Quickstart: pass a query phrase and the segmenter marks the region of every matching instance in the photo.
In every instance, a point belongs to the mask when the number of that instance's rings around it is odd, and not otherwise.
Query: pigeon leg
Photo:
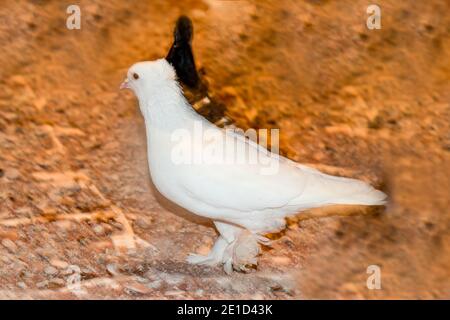
[[[187,262],[192,264],[207,265],[211,266],[216,265],[220,263],[225,263],[231,259],[230,255],[225,253],[230,251],[229,247],[233,245],[238,236],[243,230],[242,228],[233,225],[217,221],[213,221],[216,227],[220,234],[209,254],[205,256],[201,255],[194,254],[190,254],[187,258]]]
[[[227,274],[231,274],[233,270],[244,271],[248,271],[247,266],[252,265],[257,265],[258,261],[257,257],[260,252],[260,247],[259,242],[262,242],[263,237],[253,233],[246,229],[230,224],[214,221],[216,227],[222,236],[227,240],[228,244],[225,251],[222,255],[222,261],[224,269]]]
[[[214,221],[214,223],[221,236],[230,244],[234,242],[241,232],[242,232],[243,228],[238,226],[218,221]]]

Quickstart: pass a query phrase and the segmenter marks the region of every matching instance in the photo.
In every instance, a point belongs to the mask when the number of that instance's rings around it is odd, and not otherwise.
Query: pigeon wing
[[[309,175],[293,165],[291,161],[282,157],[277,157],[255,143],[236,134],[224,134],[226,141],[223,155],[216,162],[212,161],[208,164],[204,162],[200,164],[191,164],[184,170],[180,170],[180,182],[187,193],[197,200],[214,207],[244,211],[256,211],[283,207],[292,200],[299,197],[305,188]],[[203,146],[202,150],[211,149],[213,143],[219,148],[224,145],[223,140],[216,139]],[[247,158],[229,162],[225,161],[226,155],[242,156],[244,147]],[[249,162],[245,159],[254,159]],[[256,162],[254,156],[258,157]]]

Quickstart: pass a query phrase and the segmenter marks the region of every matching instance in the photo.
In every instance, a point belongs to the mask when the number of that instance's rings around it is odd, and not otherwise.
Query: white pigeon
[[[209,254],[205,256],[192,254],[187,257],[188,263],[210,265],[222,264],[228,274],[234,269],[243,270],[250,264],[256,264],[261,244],[267,241],[263,234],[277,232],[285,228],[285,217],[294,215],[308,209],[337,204],[364,205],[384,205],[386,200],[386,195],[362,181],[328,175],[273,153],[241,135],[217,127],[198,114],[187,101],[177,80],[174,68],[164,59],[153,61],[138,62],[131,67],[121,88],[130,88],[137,96],[146,127],[149,171],[154,184],[160,193],[173,202],[197,215],[212,219],[220,235]],[[192,161],[182,161],[176,156],[184,153],[195,159]],[[219,161],[224,158],[235,159],[240,157],[246,161]],[[191,138],[202,128],[200,139]],[[259,161],[249,161],[256,156]]]

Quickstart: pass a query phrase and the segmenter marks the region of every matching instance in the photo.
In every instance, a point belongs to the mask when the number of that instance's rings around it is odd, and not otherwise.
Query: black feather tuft
[[[183,15],[179,17],[176,23],[175,29],[174,32],[174,40],[176,44],[187,43],[191,44],[193,37],[193,26],[192,21],[188,17]]]
[[[199,79],[192,51],[191,44],[193,37],[193,25],[190,19],[186,16],[180,16],[177,21],[174,32],[174,41],[170,49],[166,59],[174,68],[178,77],[181,82],[189,87],[194,88],[199,84]]]

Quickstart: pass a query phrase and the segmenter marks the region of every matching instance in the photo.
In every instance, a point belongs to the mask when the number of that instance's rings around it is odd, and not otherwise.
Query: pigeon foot
[[[202,265],[213,266],[218,264],[222,262],[225,251],[228,245],[227,241],[221,236],[219,236],[209,254],[205,256],[206,255],[191,254],[188,256],[186,261],[191,264]]]
[[[230,273],[233,269],[237,271],[244,272],[248,272],[252,269],[256,268],[258,261],[258,257],[260,253],[260,236],[252,233],[246,230],[242,230],[233,242],[233,243],[228,246],[226,255],[228,259],[224,262],[224,268],[226,273]]]

